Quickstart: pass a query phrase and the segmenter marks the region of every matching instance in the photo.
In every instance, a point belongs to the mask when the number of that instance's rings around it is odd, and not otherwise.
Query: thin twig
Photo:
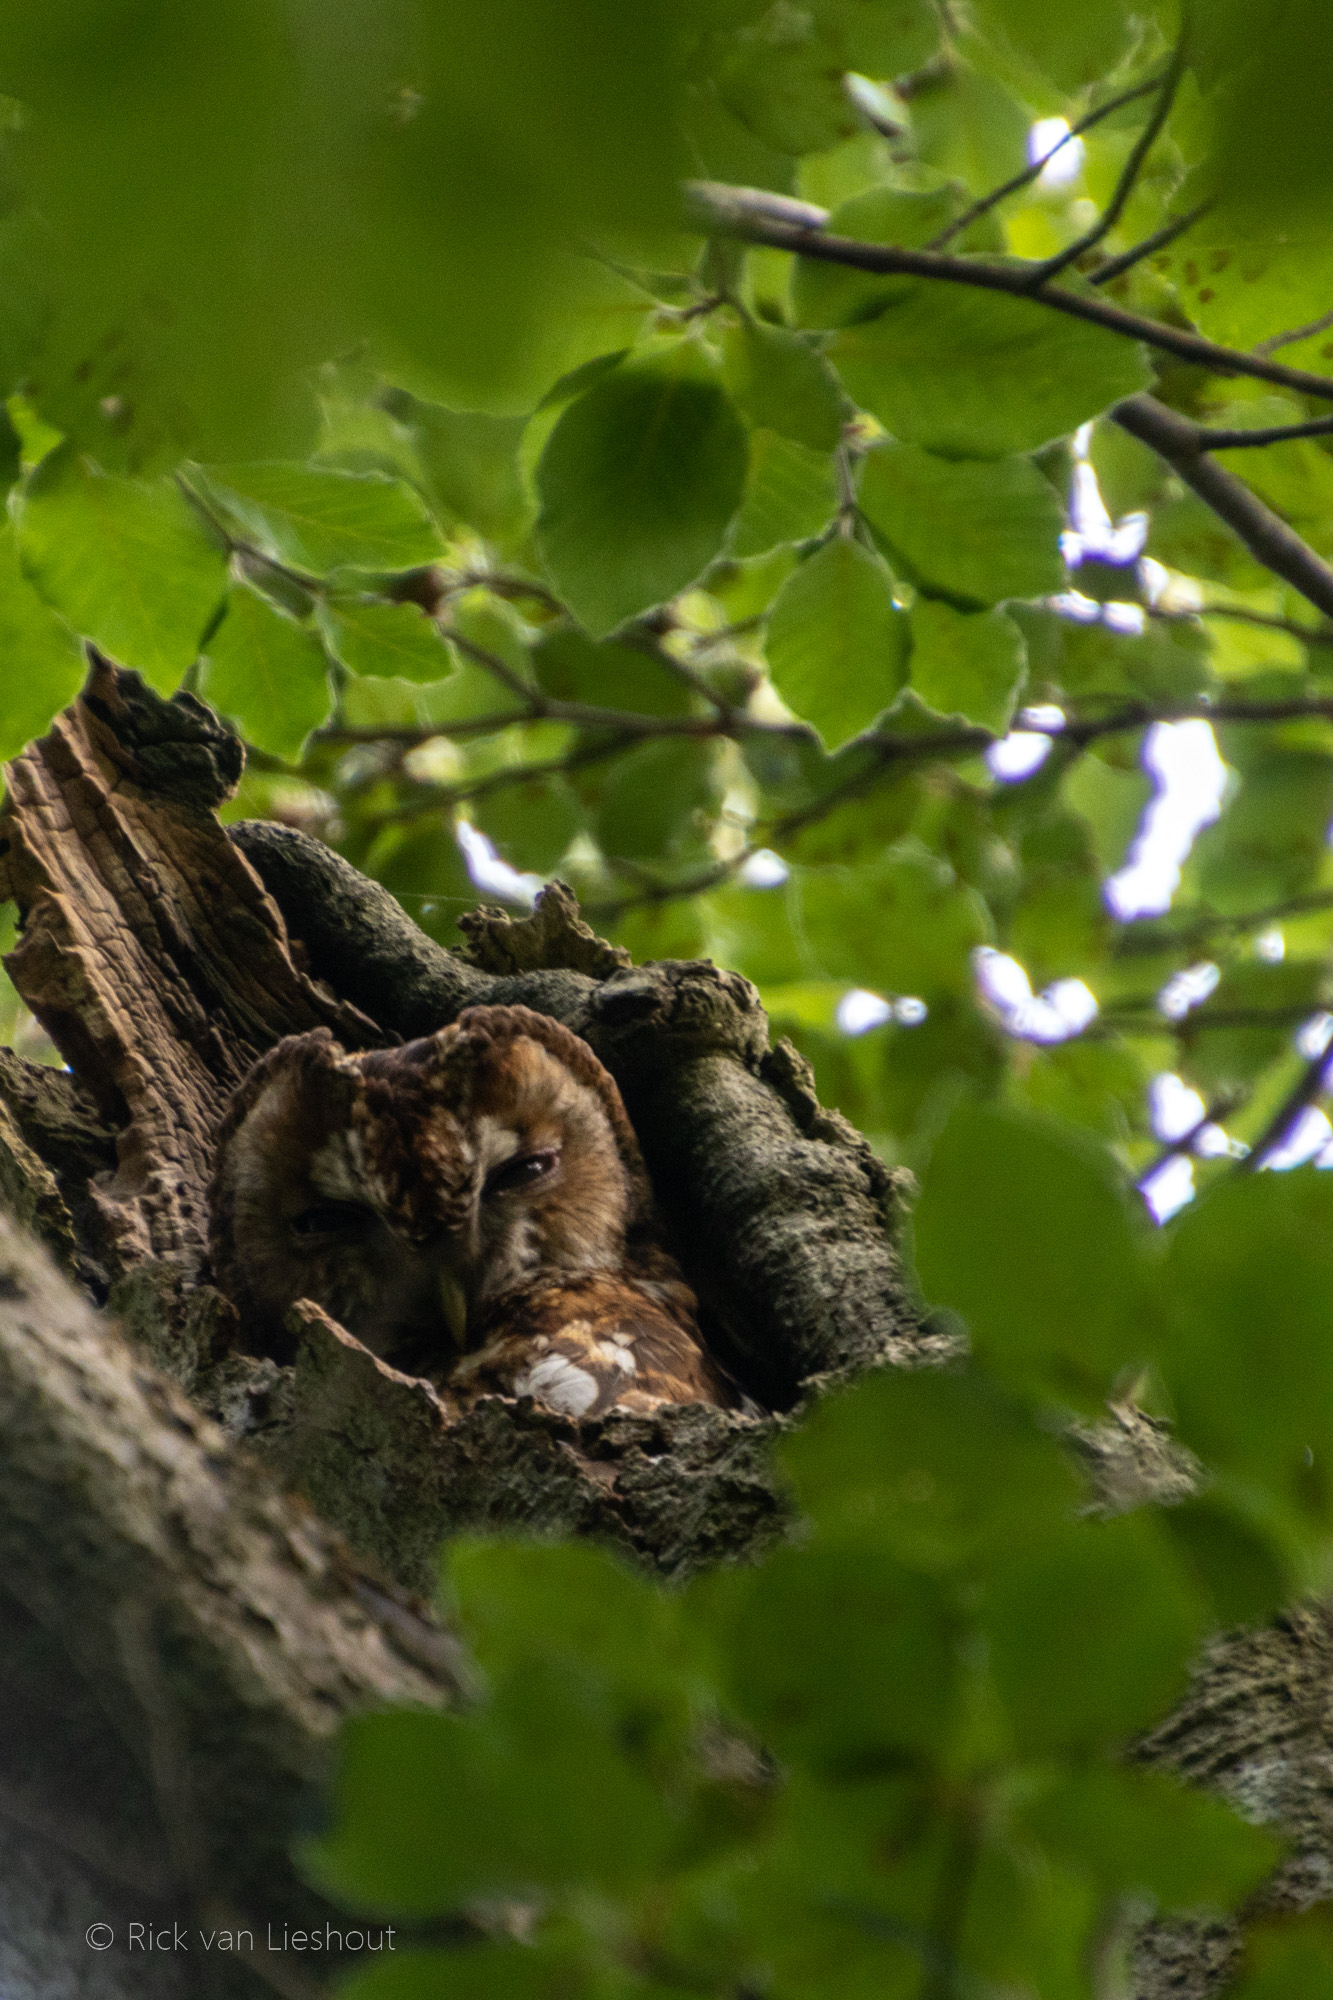
[[[1268,1123],[1246,1159],[1237,1163],[1237,1171],[1252,1172],[1258,1170],[1280,1146],[1303,1111],[1315,1103],[1326,1087],[1327,1075],[1333,1055],[1327,1048],[1307,1063],[1300,1076]],[[1308,1018],[1308,1006],[1302,1013]]]
[[[924,761],[979,756],[1001,739],[983,726],[965,724],[949,729],[902,737],[881,731],[861,739],[874,756],[862,768],[809,804],[771,821],[756,823],[754,830],[764,845],[776,845],[874,787],[892,771]],[[1276,698],[1265,702],[1213,701],[1200,697],[1173,703],[1132,703],[1100,716],[1064,719],[1060,724],[1022,721],[1021,728],[1080,750],[1103,737],[1140,731],[1156,723],[1193,719],[1244,726],[1315,717],[1333,720],[1333,697],[1320,698]],[[703,892],[730,878],[755,854],[754,844],[683,879],[649,882],[630,895],[587,904],[585,913],[612,922],[630,909],[681,900]],[[1172,1032],[1171,1024],[1163,1020],[1159,1032]]]
[[[1333,434],[1333,417],[1262,429],[1232,429],[1200,427],[1197,438],[1201,450],[1211,451],[1258,447],[1278,443]]]
[[[1268,355],[1283,347],[1311,337],[1333,326],[1333,309],[1307,324],[1271,336],[1255,344],[1253,351],[1258,354]]]
[[[827,232],[828,211],[764,191],[697,181],[685,185],[700,230],[879,275],[915,276],[1008,293],[1095,324],[1222,375],[1242,375],[1291,388],[1313,397],[1333,401],[1333,378],[1283,366],[1258,354],[1230,348],[1195,333],[1138,315],[1099,297],[1048,286],[1033,295],[1030,267],[966,256],[875,244]]]
[[[542,691],[492,651],[478,644],[453,627],[442,614],[433,620],[442,637],[483,668],[507,690],[526,704],[527,710],[524,720],[540,720],[549,718],[552,709]]]
[[[955,70],[955,60],[946,47],[930,58],[916,70],[894,78],[893,87],[896,95],[906,103],[914,97],[950,80]]]
[[[1150,255],[1175,241],[1205,215],[1212,206],[1211,202],[1203,202],[1182,216],[1172,219],[1140,242],[1101,265],[1088,275],[1089,283],[1098,286],[1109,284]]]
[[[1146,927],[1141,924],[1126,927],[1113,947],[1115,956],[1156,955],[1177,945],[1190,946],[1218,935],[1237,936],[1270,928],[1288,919],[1333,909],[1333,890],[1324,890],[1290,898],[1247,912],[1234,915],[1205,910],[1169,926]]]
[[[1184,67],[1184,40],[1183,36],[1173,53],[1150,118],[1132,148],[1109,202],[1096,222],[1081,236],[1043,264],[1033,283],[1034,291],[1056,277],[1104,238],[1117,224],[1133,192],[1148,153],[1159,137],[1170,111]]]
[[[1255,611],[1246,607],[1214,604],[1205,604],[1195,609],[1170,610],[1156,606],[1145,606],[1148,617],[1167,623],[1189,623],[1211,618],[1228,620],[1288,634],[1309,645],[1333,647],[1333,630],[1305,625],[1297,621]]]
[[[636,736],[621,736],[579,746],[563,757],[498,768],[479,777],[454,784],[425,787],[415,798],[373,817],[365,823],[372,831],[450,809],[454,805],[491,795],[497,791],[562,776],[597,763],[608,761],[642,740]]]
[[[1135,86],[1093,110],[1072,126],[1040,159],[975,201],[927,243],[926,248],[933,251],[941,250],[974,222],[995,208],[1000,202],[1034,182],[1062,149],[1117,110],[1160,89],[1164,79],[1159,77]]]
[[[1210,1103],[1197,1121],[1175,1140],[1165,1143],[1149,1164],[1136,1179],[1136,1187],[1143,1193],[1146,1184],[1165,1165],[1176,1156],[1192,1154],[1199,1137],[1209,1126],[1217,1125],[1241,1103],[1241,1094],[1233,1089],[1221,1093]]]
[[[1155,998],[1146,998],[1134,1004],[1109,1007],[1097,1016],[1086,1032],[1104,1031],[1148,1034],[1154,1038],[1169,1036],[1188,1043],[1193,1041],[1198,1034],[1212,1030],[1257,1029],[1287,1029],[1309,1019],[1310,1003],[1268,1009],[1252,1007],[1216,1008],[1200,1006],[1179,1017],[1163,1016]]]

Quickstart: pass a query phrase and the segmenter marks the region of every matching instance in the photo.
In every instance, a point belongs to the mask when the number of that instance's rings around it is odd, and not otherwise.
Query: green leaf
[[[1200,24],[1205,29],[1192,53],[1203,81],[1212,86],[1210,107],[1216,120],[1214,169],[1223,187],[1223,206],[1246,220],[1313,225],[1323,217],[1330,179],[1322,113],[1333,83],[1333,48],[1327,15],[1317,0],[1289,0],[1267,34],[1255,37],[1251,12],[1236,0],[1218,0]]]
[[[1046,0],[979,0],[975,12],[976,24],[984,34],[997,36],[1065,91],[1074,92],[1113,69],[1127,42],[1130,27],[1123,7],[1106,4],[1106,0],[1072,0],[1055,8]]]
[[[446,678],[457,663],[434,622],[418,606],[333,597],[319,607],[319,622],[331,651],[355,674],[428,683]]]
[[[823,1541],[879,1547],[910,1567],[939,1572],[1041,1536],[1073,1514],[1079,1489],[1069,1456],[1059,1443],[973,1371],[961,1375],[892,1371],[870,1378],[820,1404],[804,1428],[781,1445],[780,1461],[793,1482],[801,1509],[815,1521]]]
[[[376,838],[365,857],[364,868],[401,903],[410,917],[432,936],[456,943],[455,918],[482,900],[470,877],[452,825],[439,815],[421,827],[391,826]],[[420,694],[405,683],[353,682],[353,690],[402,687],[411,695]],[[421,720],[414,707],[407,719],[409,726]]]
[[[202,692],[213,707],[232,721],[245,739],[276,756],[297,759],[308,734],[328,718],[330,703],[327,658],[316,634],[279,611],[250,588],[234,584],[224,619],[208,643]]]
[[[955,1112],[934,1148],[913,1219],[918,1272],[928,1299],[958,1311],[968,1323],[978,1355],[999,1371],[1042,1383],[1085,1404],[1100,1402],[1118,1369],[1143,1360],[1153,1344],[1145,1320],[1141,1262],[1148,1234],[1146,1219],[1107,1152],[1076,1131],[1008,1109],[964,1105]]]
[[[787,543],[808,541],[825,530],[838,506],[833,456],[827,452],[815,452],[772,430],[760,428],[752,433],[748,477],[743,503],[732,524],[728,540],[728,554],[739,559],[759,555]]]
[[[1301,1913],[1281,1912],[1248,1927],[1240,1969],[1228,2000],[1307,2000],[1333,2000],[1333,1923],[1326,1908],[1315,1908]]]
[[[911,612],[912,644],[911,683],[924,702],[943,715],[957,714],[1002,736],[1008,728],[1027,677],[1027,648],[1021,631],[1003,612],[961,613],[943,603],[920,597]]]
[[[1031,450],[1066,434],[1121,399],[1148,386],[1153,376],[1139,347],[1121,336],[1009,294],[921,282],[904,289],[877,317],[836,333],[828,351],[851,395],[899,438],[942,452],[993,458]]]
[[[563,1664],[528,1658],[496,1682],[486,1710],[463,1717],[397,1711],[362,1717],[344,1727],[335,1793],[337,1815],[331,1834],[303,1850],[307,1868],[319,1885],[357,1908],[422,1915],[455,1910],[477,1896],[528,1893],[535,1887],[598,1882],[623,1888],[662,1861],[672,1830],[659,1793],[640,1758],[624,1747],[627,1719],[618,1700]]]
[[[674,1602],[651,1580],[608,1551],[582,1543],[556,1543],[474,1536],[461,1537],[447,1546],[443,1566],[443,1603],[465,1630],[478,1661],[488,1676],[520,1669],[537,1659],[576,1671],[586,1685],[651,1697],[674,1713],[679,1699],[681,1647]]]
[[[571,277],[565,243],[608,229],[640,239],[670,218],[683,162],[669,49],[674,20],[652,0],[627,14],[606,0],[557,11],[510,0],[390,18],[361,3],[340,8],[337,22],[292,24],[253,0],[188,19],[151,0],[133,14],[42,17],[26,5],[8,9],[0,26],[0,69],[41,133],[21,162],[29,197],[45,228],[23,259],[22,319],[36,321],[16,373],[34,374],[33,340],[43,387],[65,388],[92,436],[109,428],[98,404],[119,391],[121,416],[158,443],[194,436],[196,454],[281,450],[293,385],[307,369],[369,341],[456,408],[529,407],[560,372],[610,345],[593,289]]]
[[[519,472],[518,451],[527,420],[523,416],[499,417],[482,412],[460,412],[398,392],[387,392],[386,404],[398,421],[409,426],[426,491],[439,514],[467,525],[480,535],[503,542],[514,538],[530,523],[530,509]]]
[[[197,655],[200,638],[224,595],[227,558],[172,482],[127,480],[102,473],[67,446],[52,454],[31,478],[19,508],[19,554],[25,572],[43,599],[76,631],[140,672],[160,692],[171,692]]]
[[[22,662],[22,671],[11,671],[0,678],[0,762],[13,756],[47,728],[53,716],[77,695],[86,671],[82,654],[66,625],[45,605],[20,570],[16,532],[12,521],[0,526],[0,659]]]
[[[716,769],[708,745],[668,739],[638,745],[617,759],[599,793],[592,826],[603,853],[612,858],[647,861],[668,856],[689,846],[703,844],[698,819],[715,811],[720,801]]]
[[[1185,1440],[1214,1467],[1242,1476],[1325,1525],[1333,1516],[1333,1357],[1327,1335],[1326,1303],[1333,1280],[1333,1177],[1305,1167],[1289,1174],[1251,1174],[1217,1181],[1175,1224],[1163,1278],[1165,1314],[1159,1355]],[[1273,1365],[1271,1346],[1274,1328],[1281,1328],[1282,1364]]]
[[[1011,831],[1021,868],[1021,893],[1008,912],[1008,948],[1027,969],[1036,991],[1056,978],[1091,970],[1104,951],[1111,928],[1090,828],[1085,820],[1060,805],[1059,795],[1037,788],[1029,810]],[[1017,815],[1020,805],[1012,793],[998,802],[997,821],[1001,831],[1007,831],[1005,808]]]
[[[733,398],[753,425],[767,428],[816,452],[831,452],[840,441],[844,401],[833,372],[806,337],[747,317],[726,334],[724,376]]]
[[[816,0],[811,11],[824,35],[837,44],[848,68],[872,77],[898,77],[913,71],[926,63],[939,45],[940,19],[930,0]]]
[[[695,578],[720,549],[727,525],[742,497],[746,466],[746,436],[729,398],[696,344],[684,339],[663,355],[623,365],[565,408],[545,446],[536,475],[541,507],[538,530],[543,552],[557,587],[592,635],[603,636],[630,616],[672,596]]]
[[[766,650],[772,680],[790,709],[812,723],[832,749],[866,728],[890,704],[908,676],[909,621],[895,601],[893,577],[882,559],[848,536],[837,534],[796,570],[779,592],[769,617]]]
[[[575,2000],[590,1972],[566,1947],[488,1941],[471,1943],[455,1950],[404,1951],[396,1946],[380,1960],[367,1963],[338,1988],[340,2000]]]
[[[1263,1509],[1247,1503],[1253,1498],[1220,1481],[1188,1501],[1162,1509],[1160,1517],[1164,1529],[1193,1578],[1214,1609],[1216,1623],[1222,1628],[1261,1623],[1299,1595],[1303,1583],[1299,1553],[1277,1531]]]
[[[465,816],[489,838],[503,857],[519,869],[550,876],[584,823],[584,815],[568,783],[557,777],[497,789],[466,803]]]
[[[1260,1884],[1280,1857],[1280,1844],[1270,1835],[1246,1823],[1223,1800],[1187,1786],[1166,1771],[1097,1767],[1069,1774],[1022,1812],[1022,1820],[1051,1854],[1090,1872],[1107,1895],[1147,1894],[1168,1909],[1199,1905],[1227,1909]]]
[[[1099,868],[1104,878],[1116,873],[1123,864],[1154,791],[1153,781],[1139,768],[1117,769],[1096,755],[1083,755],[1065,777],[1062,790],[1066,802],[1088,823]]]
[[[943,994],[971,993],[971,952],[993,934],[985,906],[975,892],[961,884],[947,862],[906,840],[855,867],[833,866],[793,870],[790,893],[797,913],[792,921],[812,960],[825,975],[882,992],[920,996],[933,1006]]]
[[[24,443],[10,410],[6,407],[0,407],[0,493],[7,493],[18,480],[23,469]],[[831,372],[828,378],[832,384]]]
[[[991,604],[1006,598],[1037,598],[1064,588],[1066,577],[1058,542],[1064,513],[1050,485],[1029,459],[1016,458],[984,463],[950,460],[910,445],[890,444],[872,453],[864,468],[858,502],[913,580],[927,588],[976,603]]]
[[[1205,895],[1220,911],[1233,912],[1287,899],[1309,887],[1320,871],[1327,848],[1326,834],[1333,811],[1333,756],[1266,743],[1244,758],[1240,788],[1219,821],[1201,834],[1193,860]]]
[[[1117,632],[1102,623],[1079,624],[1050,614],[1050,625],[1060,628],[1048,677],[1076,696],[1137,694],[1152,702],[1187,701],[1210,690],[1214,683],[1207,635],[1193,624],[1152,624],[1139,636]],[[1034,619],[1045,615],[1030,608],[1019,613],[1031,634]]]
[[[957,1650],[946,1600],[935,1584],[873,1548],[779,1549],[745,1587],[724,1649],[729,1686],[743,1716],[780,1755],[845,1778],[873,1771],[896,1752],[939,1749],[953,1713]]]
[[[1083,1127],[1104,1142],[1123,1143],[1127,1130],[1140,1119],[1149,1081],[1150,1063],[1146,1049],[1115,1036],[1094,1040],[1081,1037],[1041,1050],[1026,1073],[1012,1078],[1013,1098],[1036,1111],[1054,1115]]]
[[[997,1560],[985,1579],[979,1621],[987,1641],[991,1670],[1021,1752],[1035,1755],[1118,1744],[1162,1714],[1181,1689],[1205,1630],[1205,1606],[1153,1520],[1139,1514],[1108,1521],[1072,1523],[1037,1548]]]
[[[755,26],[734,34],[716,73],[719,96],[733,114],[768,147],[781,154],[797,155],[824,150],[857,130],[858,119],[841,85],[846,63],[836,42],[820,34],[810,14],[774,9]]]
[[[526,698],[516,690],[505,686],[505,676],[488,666],[487,658],[496,662],[516,681],[532,685],[532,666],[528,629],[512,604],[480,587],[451,598],[442,619],[445,632],[479,650],[470,654],[462,644],[457,649],[465,663],[485,671],[489,677],[493,706],[503,709]]]
[[[1248,1090],[1255,1075],[1289,1051],[1293,1033],[1300,1018],[1317,1012],[1328,995],[1328,968],[1323,961],[1292,956],[1274,964],[1246,958],[1228,966],[1211,995],[1190,1015],[1197,1034],[1185,1057],[1190,1079],[1211,1095]]]
[[[192,469],[191,476],[205,497],[265,553],[280,562],[318,575],[347,566],[390,572],[430,561],[440,553],[442,544],[423,502],[405,483],[377,474],[355,474],[306,464],[260,463]]]
[[[542,635],[533,650],[533,667],[541,690],[557,699],[594,707],[664,716],[684,716],[690,712],[692,697],[686,681],[663,656],[646,648],[610,642],[595,643],[572,625],[551,629]]]
[[[842,202],[831,213],[827,226],[829,233],[867,243],[924,249],[959,214],[960,202],[957,188],[947,185],[928,191],[875,186]],[[797,258],[793,269],[790,288],[793,314],[800,327],[831,328],[849,326],[882,310],[886,303],[912,289],[916,280],[861,271],[816,258]],[[977,244],[972,231],[966,231],[950,248],[1001,247],[993,243]]]

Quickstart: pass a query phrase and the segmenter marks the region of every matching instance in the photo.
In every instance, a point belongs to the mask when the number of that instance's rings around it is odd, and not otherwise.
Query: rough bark
[[[0,1216],[0,1652],[6,1726],[0,1733],[0,1821],[9,1858],[0,1887],[0,1981],[6,1994],[116,1993],[126,1960],[124,1927],[130,1918],[220,1922],[321,1921],[327,1913],[294,1874],[286,1848],[300,1803],[328,1775],[333,1735],[344,1715],[385,1700],[437,1704],[458,1694],[464,1671],[456,1645],[417,1608],[358,1566],[308,1507],[282,1496],[260,1463],[240,1452],[79,1296],[39,1248]],[[136,1990],[225,1994],[260,1991],[244,1969],[203,1967],[198,1951],[173,1967],[155,1966]],[[92,1987],[83,1930],[91,1920],[110,1922],[120,1942]]]
[[[583,1033],[619,1081],[717,1343],[753,1393],[778,1410],[869,1363],[940,1361],[953,1350],[914,1320],[891,1246],[897,1187],[852,1128],[820,1107],[800,1057],[769,1042],[754,989],[709,965],[635,966],[583,926],[566,892],[550,892],[530,920],[478,912],[464,952],[446,953],[417,932],[387,895],[315,842],[267,825],[222,830],[214,812],[238,771],[236,747],[208,711],[185,696],[166,703],[95,655],[85,695],[15,767],[0,833],[0,894],[17,898],[26,928],[9,969],[76,1074],[50,1073],[0,1054],[0,1206],[51,1253],[0,1219],[0,1675],[11,1729],[0,1734],[0,1990],[15,1996],[308,1993],[285,1964],[106,1954],[91,1977],[85,1925],[190,1911],[221,1921],[319,1920],[286,1855],[298,1802],[327,1774],[331,1737],[343,1715],[372,1703],[454,1699],[467,1672],[448,1635],[380,1574],[426,1588],[438,1539],[459,1526],[527,1525],[601,1537],[668,1575],[762,1550],[787,1521],[764,1451],[785,1416],[750,1419],[695,1408],[581,1424],[496,1400],[457,1422],[421,1382],[395,1374],[314,1309],[297,1309],[298,1359],[290,1369],[250,1350],[234,1307],[204,1281],[199,1217],[214,1124],[248,1062],[281,1035],[326,1021],[350,1047],[428,1032],[476,1001],[523,1001]],[[1294,1846],[1262,1906],[1302,1907],[1333,1888],[1327,1712],[1333,1680],[1333,1629],[1322,1610],[1299,1610],[1264,1632],[1226,1635],[1206,1653],[1189,1698],[1141,1750],[1290,1831]],[[1101,1508],[1174,1501],[1192,1489],[1196,1470],[1158,1426],[1129,1410],[1073,1439]],[[1202,1919],[1147,1926],[1135,1950],[1137,2000],[1220,1994],[1236,1958],[1238,1930]],[[329,1533],[328,1521],[380,1565],[366,1568]],[[281,1497],[296,1484],[320,1511]]]

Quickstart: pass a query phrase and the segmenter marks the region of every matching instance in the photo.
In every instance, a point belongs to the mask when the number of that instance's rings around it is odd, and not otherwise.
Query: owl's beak
[[[446,1270],[439,1273],[439,1302],[444,1320],[454,1344],[461,1351],[465,1350],[468,1307],[467,1297],[461,1282],[453,1273]]]

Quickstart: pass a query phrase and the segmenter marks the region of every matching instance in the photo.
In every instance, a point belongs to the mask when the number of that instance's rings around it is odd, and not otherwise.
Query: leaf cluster
[[[345,1735],[333,1826],[305,1857],[318,1883],[352,1905],[416,1925],[470,1918],[474,1941],[452,1951],[424,1949],[353,1983],[357,1998],[445,1993],[842,1995],[1022,1991],[1073,1997],[1105,1991],[1106,1968],[1148,1911],[1227,1911],[1256,1887],[1280,1851],[1271,1836],[1131,1751],[1180,1693],[1206,1633],[1266,1616],[1296,1592],[1327,1587],[1333,1522],[1333,1389],[1321,1303],[1332,1279],[1333,1183],[1315,1171],[1250,1177],[1214,1190],[1159,1236],[1097,1147],[1036,1114],[972,1107],[956,1114],[938,1142],[915,1215],[918,1273],[928,1296],[967,1320],[976,1359],[962,1371],[880,1375],[825,1401],[779,1450],[804,1521],[798,1538],[754,1568],[726,1570],[669,1593],[591,1548],[464,1541],[447,1552],[445,1604],[476,1649],[487,1691],[468,1714],[369,1717]],[[1194,1496],[1171,1508],[1108,1516],[1088,1511],[1055,1418],[1147,1376],[1203,1467]],[[1316,1920],[1277,1925],[1256,1940],[1239,1993],[1266,1993],[1274,1964],[1324,1963]]]

